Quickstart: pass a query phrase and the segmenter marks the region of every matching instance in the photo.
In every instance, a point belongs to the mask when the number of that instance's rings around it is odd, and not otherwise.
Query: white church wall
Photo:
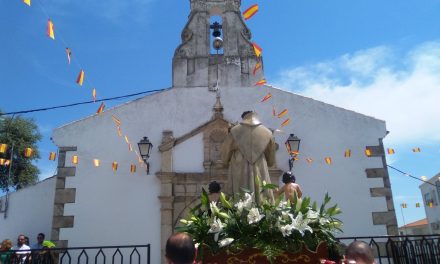
[[[55,130],[53,138],[58,146],[77,146],[77,152],[68,152],[68,163],[72,154],[80,156],[75,177],[68,177],[66,188],[76,188],[76,202],[65,206],[65,215],[75,215],[74,228],[61,229],[60,238],[69,240],[69,246],[112,245],[152,243],[152,263],[160,263],[160,204],[158,199],[160,187],[154,173],[160,169],[161,157],[157,147],[161,144],[163,130],[172,130],[175,139],[210,120],[216,94],[202,88],[176,88],[139,99],[107,111],[100,115],[81,120]],[[278,111],[287,108],[292,122],[282,129],[284,134],[276,133],[275,138],[281,149],[277,152],[277,165],[284,170],[288,169],[288,156],[283,144],[291,132],[301,138],[300,154],[301,160],[295,162],[293,170],[306,195],[320,202],[327,191],[333,198],[333,202],[339,204],[343,210],[344,236],[386,234],[385,226],[372,224],[372,212],[387,210],[385,198],[371,198],[369,188],[383,187],[382,180],[366,178],[365,168],[383,167],[381,158],[367,158],[363,152],[366,145],[379,145],[379,138],[385,137],[386,129],[383,121],[277,89],[268,87],[249,87],[245,88],[222,88],[220,92],[226,120],[236,123],[244,110],[256,110],[266,127],[277,129],[283,120],[272,116],[272,106],[276,106]],[[175,170],[194,172],[202,170],[201,134],[175,147],[173,155]],[[129,173],[129,163],[137,163],[136,154],[129,152],[123,137],[118,137],[111,117],[112,113],[122,121],[122,131],[137,149],[137,142],[146,135],[154,145],[150,158],[150,176],[140,167],[134,175]],[[269,102],[260,103],[261,98],[269,91],[274,95]],[[345,148],[352,149],[352,158],[343,158]],[[93,167],[92,158],[99,158],[102,164],[99,168]],[[116,173],[111,170],[112,161],[119,161],[119,168]],[[324,164],[325,156],[333,157],[333,165]],[[307,155],[314,159],[313,164],[307,164],[304,159]]]
[[[37,242],[36,239],[38,233],[44,233],[48,239],[50,238],[51,232],[53,209],[53,203],[55,188],[55,178],[53,177],[42,181],[37,184],[17,191],[10,194],[9,199],[9,205],[7,213],[7,218],[4,218],[4,213],[0,213],[0,239],[11,239],[15,245],[18,235],[23,234],[29,237],[31,245]],[[2,201],[2,210],[4,210],[5,200],[5,196],[0,198]]]

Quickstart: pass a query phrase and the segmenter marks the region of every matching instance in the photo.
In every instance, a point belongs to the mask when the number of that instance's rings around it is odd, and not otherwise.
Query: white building
[[[440,208],[439,204],[440,192],[440,173],[439,173],[428,180],[424,183],[419,186],[424,201],[425,207],[425,212],[427,217],[429,228],[431,234],[440,234]]]
[[[219,159],[219,148],[228,131],[229,125],[239,121],[243,111],[256,110],[263,124],[277,130],[283,120],[272,116],[272,106],[288,110],[291,123],[281,129],[285,133],[274,133],[276,142],[281,146],[276,153],[277,163],[270,171],[275,183],[283,170],[288,170],[288,154],[282,146],[291,132],[301,139],[299,160],[294,163],[293,171],[305,194],[320,203],[327,191],[342,210],[344,236],[355,236],[397,234],[397,224],[382,140],[388,134],[384,121],[266,85],[253,86],[263,75],[262,69],[254,76],[252,72],[257,61],[250,39],[251,35],[240,14],[240,0],[191,0],[191,13],[182,33],[182,43],[176,50],[173,60],[173,84],[172,88],[126,103],[97,115],[73,122],[54,130],[53,140],[59,149],[58,172],[53,178],[10,195],[9,218],[0,218],[0,237],[15,237],[21,231],[33,236],[42,230],[61,246],[95,246],[152,243],[152,263],[160,263],[161,247],[172,232],[178,219],[184,216],[188,208],[195,203],[201,191],[212,180],[225,181],[227,172]],[[154,146],[149,158],[150,174],[140,167],[135,153],[128,150],[124,134],[136,149],[136,142],[147,136]],[[222,19],[223,50],[218,54],[211,54],[210,44],[212,40],[209,28],[211,15],[219,15]],[[122,136],[118,136],[112,115],[120,119]],[[268,93],[272,93],[270,103],[259,102]],[[130,173],[130,164],[137,164],[137,172]],[[324,163],[324,157],[332,157],[332,165]],[[118,170],[113,172],[111,164],[118,161]],[[346,149],[351,149],[351,157],[343,157]],[[94,167],[93,159],[100,159],[100,167]],[[72,164],[73,155],[78,156],[78,164]],[[368,148],[372,155],[368,158],[364,152]],[[310,165],[305,158],[313,158]],[[55,197],[45,201],[43,197]],[[219,93],[214,92],[218,84]]]

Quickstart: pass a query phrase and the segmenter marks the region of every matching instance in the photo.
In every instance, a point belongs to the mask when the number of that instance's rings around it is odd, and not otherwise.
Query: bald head
[[[362,241],[353,241],[347,248],[345,257],[349,260],[355,260],[357,264],[374,264],[374,256],[371,247],[366,243]]]
[[[192,264],[195,258],[195,246],[192,237],[185,233],[176,233],[170,237],[167,241],[166,246],[166,258],[170,264]]]

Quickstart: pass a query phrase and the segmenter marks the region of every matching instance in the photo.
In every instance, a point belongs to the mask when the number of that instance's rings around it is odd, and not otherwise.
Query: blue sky
[[[386,146],[396,148],[396,154],[387,158],[389,163],[417,177],[424,175],[429,178],[440,171],[440,112],[438,105],[440,92],[440,0],[333,0],[275,0],[242,0],[242,10],[255,3],[260,4],[260,12],[247,22],[254,39],[263,49],[265,72],[268,82],[285,89],[381,119],[386,120],[390,133],[384,141]],[[189,0],[111,0],[107,1],[81,0],[33,0],[30,8],[19,0],[0,0],[0,82],[1,86],[0,108],[6,112],[90,100],[92,87],[97,87],[98,99],[171,86],[171,60],[175,49],[180,42],[180,35],[189,13]],[[44,137],[40,146],[43,158],[38,163],[44,177],[53,175],[56,164],[47,160],[48,152],[56,150],[50,139],[52,129],[94,113],[99,104],[25,115],[36,120]],[[405,202],[410,206],[404,211],[406,223],[424,218],[424,208],[415,208],[415,202],[423,202],[419,190],[419,182],[390,170],[395,205]],[[50,16],[55,25],[55,42],[45,35],[47,20]],[[87,72],[83,88],[74,83],[81,67]],[[73,62],[67,66],[65,47],[72,48]],[[415,154],[410,151],[414,147],[421,147],[423,152]],[[110,107],[126,101],[122,100],[105,104]],[[397,216],[401,226],[401,215],[399,210]]]

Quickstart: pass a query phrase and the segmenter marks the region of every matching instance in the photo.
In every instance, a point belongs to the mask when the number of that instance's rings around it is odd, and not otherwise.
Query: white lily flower
[[[220,248],[223,247],[224,247],[232,243],[235,240],[232,238],[225,238],[218,242],[218,244]]]
[[[320,225],[330,224],[328,223],[330,223],[329,219],[325,217],[321,217],[319,220]]]
[[[279,230],[280,230],[284,238],[285,237],[291,235],[293,228],[293,226],[291,225],[287,225],[283,226],[279,226]]]
[[[247,217],[248,219],[248,223],[250,224],[257,223],[266,215],[259,213],[258,208],[251,208]]]
[[[242,213],[244,207],[244,203],[241,201],[240,201],[234,205],[237,209],[240,214],[241,214],[241,211]]]
[[[221,222],[221,220],[216,217],[214,217],[214,220],[209,229],[208,233],[218,233],[222,232],[224,228],[226,225]]]
[[[217,206],[215,201],[212,201],[210,204],[210,208],[211,212],[216,213],[220,212],[219,211],[219,210]]]
[[[307,216],[306,218],[310,220],[311,222],[315,222],[318,221],[319,215],[319,213],[318,212],[311,209],[309,209],[308,213],[307,211]]]
[[[288,202],[286,201],[280,201],[279,205],[277,206],[282,209],[283,209],[287,208],[288,204]]]
[[[290,218],[291,219],[293,219],[293,215],[292,214],[285,211],[282,211],[281,214],[282,214],[281,219],[286,221]]]
[[[309,231],[309,232],[313,233],[313,232],[312,228],[307,224],[311,221],[303,218],[303,214],[300,212],[299,212],[296,218],[292,219],[292,224],[291,224],[294,229],[300,232],[301,235],[304,236],[305,231]]]
[[[252,194],[246,193],[245,192],[245,196],[243,202],[244,207],[248,209],[252,206]]]

